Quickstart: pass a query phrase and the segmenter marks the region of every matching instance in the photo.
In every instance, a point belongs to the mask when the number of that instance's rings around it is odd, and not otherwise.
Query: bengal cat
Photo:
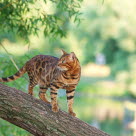
[[[61,88],[66,90],[67,99],[68,105],[68,111],[72,116],[76,116],[76,115],[73,111],[72,105],[73,105],[74,96],[75,92],[75,89],[80,79],[81,71],[80,63],[79,62],[74,52],[73,52],[69,54],[62,50],[63,54],[60,58],[55,57],[46,55],[38,55],[34,57],[28,61],[26,63],[15,75],[5,78],[0,78],[0,82],[9,82],[17,79],[27,72],[29,77],[29,82],[28,93],[31,95],[33,95],[33,88],[38,84],[40,88],[39,95],[40,99],[48,103],[51,103],[47,100],[46,95],[46,91],[50,88],[51,101],[52,109],[53,112],[58,112],[59,108],[58,109],[57,97],[58,89],[60,89]]]

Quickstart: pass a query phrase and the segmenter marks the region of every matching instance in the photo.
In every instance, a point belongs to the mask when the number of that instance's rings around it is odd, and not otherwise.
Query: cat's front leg
[[[54,112],[58,112],[59,110],[57,99],[57,95],[59,87],[57,85],[53,84],[52,84],[50,88],[51,89],[50,96],[51,94],[51,99],[52,111]]]
[[[69,114],[73,115],[71,116],[76,116],[76,115],[73,111],[74,95],[75,93],[75,87],[71,87],[66,90],[67,98],[68,106],[68,110]]]

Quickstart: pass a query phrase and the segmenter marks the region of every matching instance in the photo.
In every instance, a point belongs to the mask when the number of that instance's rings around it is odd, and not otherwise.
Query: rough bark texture
[[[57,112],[59,113],[54,113],[51,111],[51,107],[41,100],[35,98],[23,92],[10,87],[8,87],[2,84],[0,84],[0,117],[5,120],[18,126],[28,131],[32,134],[36,136],[109,136],[109,135],[97,129],[82,121],[77,118],[71,116],[65,112],[61,111]]]

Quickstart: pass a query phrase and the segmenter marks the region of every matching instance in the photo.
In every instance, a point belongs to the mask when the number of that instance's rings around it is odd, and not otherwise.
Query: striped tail
[[[25,66],[21,68],[18,72],[13,75],[9,77],[3,78],[5,77],[0,78],[0,82],[8,82],[13,81],[21,77],[26,71],[26,70]]]

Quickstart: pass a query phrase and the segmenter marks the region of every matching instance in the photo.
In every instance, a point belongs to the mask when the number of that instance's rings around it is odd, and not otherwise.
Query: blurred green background
[[[78,25],[70,21],[69,20],[65,26],[67,29],[67,36],[62,38],[56,37],[50,38],[42,31],[39,32],[37,37],[33,35],[29,36],[29,43],[24,42],[24,40],[12,32],[4,32],[0,31],[0,38],[1,42],[0,51],[0,77],[5,77],[11,75],[17,71],[16,66],[20,68],[25,64],[25,62],[34,56],[40,54],[46,54],[60,57],[61,53],[60,49],[63,49],[68,52],[74,51],[81,63],[82,67],[82,76],[76,91],[74,109],[78,118],[108,133],[113,136],[136,136],[136,60],[136,1],[124,0],[125,1],[115,0],[102,1],[94,0],[91,1],[85,0],[81,4],[81,19]],[[30,136],[29,133],[1,119],[0,122],[0,136]],[[24,75],[23,77],[13,82],[5,83],[9,86],[14,87],[27,93],[27,87],[28,83],[26,79],[28,75]],[[67,111],[65,91],[61,90],[59,92],[59,104],[62,110]],[[34,96],[38,98],[38,87],[35,87]],[[53,10],[51,7],[49,11]],[[17,65],[13,64],[14,61]],[[48,91],[48,97],[50,97]]]

